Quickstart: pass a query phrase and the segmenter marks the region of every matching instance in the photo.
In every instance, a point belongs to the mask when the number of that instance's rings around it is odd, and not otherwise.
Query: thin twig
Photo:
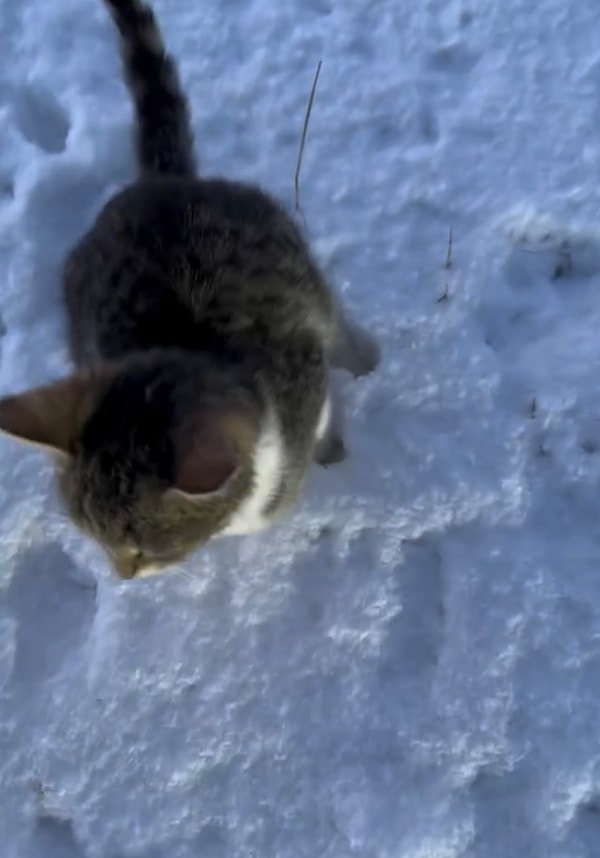
[[[436,300],[438,304],[439,303],[443,303],[449,300],[450,297],[449,288],[448,284],[446,283],[443,291]]]
[[[452,266],[453,237],[452,227],[450,227],[449,230],[448,240],[447,251],[446,259],[443,267],[446,269],[450,269]]]
[[[316,70],[306,110],[303,128],[299,148],[296,168],[294,181],[295,195],[295,205],[296,211],[300,211],[300,188],[299,183],[305,144],[314,99],[323,60],[319,60]]]

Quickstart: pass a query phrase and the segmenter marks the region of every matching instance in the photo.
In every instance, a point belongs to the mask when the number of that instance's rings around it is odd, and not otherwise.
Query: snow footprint
[[[39,84],[32,86],[24,86],[13,95],[12,112],[13,118],[21,134],[26,140],[49,154],[57,154],[65,150],[70,126],[70,121],[64,109],[52,93]]]
[[[444,639],[444,591],[440,553],[435,542],[427,538],[405,541],[402,548],[403,562],[396,570],[398,599],[401,609],[388,625],[386,638],[378,670],[383,681],[393,683],[395,687],[405,683],[429,686],[432,674],[436,669]]]
[[[196,858],[200,856],[204,858],[227,858],[231,853],[231,848],[228,839],[228,832],[225,826],[218,821],[207,823],[196,837],[184,840],[176,838],[151,847],[144,854],[144,858],[163,858],[167,855],[179,858]]]
[[[463,37],[454,37],[436,46],[427,56],[426,62],[431,70],[445,74],[450,73],[458,75],[466,75],[479,63],[480,55],[472,49]]]
[[[600,274],[600,241],[598,237],[552,229],[542,223],[522,231],[513,231],[510,235],[511,245],[498,276],[498,287],[482,302],[480,310],[486,343],[496,352],[506,352],[512,357],[535,341],[548,338],[555,329],[578,324],[600,307],[599,284],[593,282]]]
[[[28,783],[34,794],[36,816],[32,820],[33,824],[29,832],[27,854],[44,856],[44,858],[85,858],[85,851],[80,844],[73,825],[72,810],[62,793],[58,792],[35,778]]]
[[[296,583],[295,614],[305,627],[324,630],[334,640],[342,625],[347,630],[344,639],[373,637],[380,640],[375,683],[394,688],[386,697],[395,701],[400,690],[403,696],[411,690],[400,686],[427,687],[437,666],[444,637],[443,585],[440,553],[435,542],[429,539],[407,540],[402,544],[402,560],[396,567],[383,562],[379,547],[375,547],[368,527],[356,533],[344,549],[336,542],[334,530],[326,527],[318,538],[315,548],[319,561],[309,552],[297,570]],[[344,573],[340,574],[340,564],[344,565]]]
[[[490,766],[483,766],[477,773],[470,786],[470,796],[472,800],[476,831],[481,842],[487,844],[485,853],[488,858],[504,858],[506,851],[506,838],[510,842],[513,855],[535,855],[536,834],[535,821],[532,817],[531,807],[540,791],[540,785],[535,774],[535,766],[521,761],[514,770],[496,771]],[[517,802],[515,796],[521,797]]]
[[[600,796],[595,795],[579,805],[573,820],[571,832],[572,839],[585,850],[584,854],[592,856],[596,854],[597,847],[600,840]]]
[[[40,691],[45,684],[57,675],[71,658],[76,657],[91,625],[96,609],[94,588],[85,588],[69,578],[67,572],[73,564],[59,546],[51,544],[24,552],[3,599],[3,608],[16,624],[13,672],[6,689],[28,698]]]
[[[49,816],[40,818],[31,836],[29,854],[43,856],[47,858],[84,858],[85,854],[81,847],[77,842],[71,821]]]
[[[330,16],[333,12],[333,3],[329,0],[307,0],[306,6],[315,14],[323,16]]]

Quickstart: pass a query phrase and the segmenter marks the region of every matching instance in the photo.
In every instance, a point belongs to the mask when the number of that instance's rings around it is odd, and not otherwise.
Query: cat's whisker
[[[177,567],[172,567],[172,571],[176,574],[191,581],[195,581],[196,580],[194,576],[182,567],[176,566]]]

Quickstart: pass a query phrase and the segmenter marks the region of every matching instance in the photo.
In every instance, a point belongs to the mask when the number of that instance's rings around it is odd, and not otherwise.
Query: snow
[[[596,0],[478,3],[462,0],[293,0],[232,0],[220,3],[155,0],[155,7],[190,94],[203,170],[259,181],[293,206],[293,174],[305,106],[318,58],[324,59],[300,180],[303,215],[316,252],[350,307],[380,338],[385,358],[376,376],[347,384],[349,459],[339,467],[314,472],[296,512],[264,535],[225,539],[193,558],[182,573],[123,584],[111,579],[100,552],[72,529],[55,498],[49,464],[36,453],[0,440],[0,840],[5,858],[424,858],[596,858],[600,839],[600,384],[600,11]],[[62,0],[61,4],[0,0],[0,314],[0,391],[7,392],[57,376],[67,368],[58,276],[60,260],[108,196],[132,176],[131,119],[109,17],[98,0]],[[443,268],[452,229],[452,267]]]

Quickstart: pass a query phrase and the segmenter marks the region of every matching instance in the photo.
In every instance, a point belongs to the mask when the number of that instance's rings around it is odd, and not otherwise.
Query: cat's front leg
[[[332,381],[330,372],[329,389],[322,408],[316,432],[316,441],[314,458],[317,463],[324,467],[340,463],[347,457],[347,452],[343,437],[344,421],[342,393]]]

